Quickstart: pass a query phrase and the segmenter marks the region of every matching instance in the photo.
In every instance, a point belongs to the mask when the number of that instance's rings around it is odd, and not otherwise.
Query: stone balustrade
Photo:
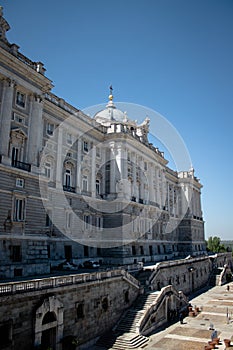
[[[58,276],[50,277],[46,278],[36,279],[25,281],[12,282],[0,283],[0,295],[6,295],[31,291],[46,289],[75,284],[89,283],[92,282],[119,277],[126,279],[130,283],[139,288],[140,282],[131,275],[126,271],[122,269],[117,269],[115,270],[89,273],[70,275]]]

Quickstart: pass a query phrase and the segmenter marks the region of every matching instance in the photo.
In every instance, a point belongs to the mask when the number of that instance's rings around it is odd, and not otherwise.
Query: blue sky
[[[116,1],[98,0],[68,0],[64,3],[53,0],[36,2],[29,0],[11,1],[3,0],[4,15],[11,27],[7,36],[9,41],[19,44],[21,52],[34,61],[42,61],[47,69],[46,73],[55,86],[52,92],[81,109],[107,101],[109,84],[113,84],[115,101],[138,104],[158,112],[168,120],[182,137],[190,153],[196,176],[200,178],[203,185],[202,196],[202,203],[205,221],[206,237],[217,235],[224,239],[233,239],[231,222],[233,193],[232,185],[233,117],[233,0],[120,0]],[[156,123],[151,119],[151,133],[156,134]]]

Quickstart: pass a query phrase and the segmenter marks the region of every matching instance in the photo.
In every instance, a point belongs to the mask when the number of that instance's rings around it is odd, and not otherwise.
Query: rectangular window
[[[50,179],[51,175],[51,164],[48,162],[46,162],[44,166],[44,172],[46,177]]]
[[[84,317],[84,304],[82,303],[77,303],[76,305],[77,315],[77,319],[83,319]]]
[[[12,117],[12,121],[13,120],[18,123],[21,124],[25,124],[25,118],[21,116],[18,114],[14,113]]]
[[[84,251],[84,257],[89,257],[89,250],[88,246],[84,245],[83,247]]]
[[[88,180],[87,176],[83,176],[82,181],[82,187],[83,191],[88,191]]]
[[[46,214],[46,224],[45,222],[46,227],[51,227],[52,226],[52,222],[49,214]]]
[[[97,230],[101,230],[102,226],[102,218],[100,217],[96,217],[96,226]]]
[[[96,195],[99,195],[100,193],[100,182],[97,178],[96,183]]]
[[[89,148],[88,142],[84,140],[83,143],[83,150],[84,152],[88,152]]]
[[[132,249],[132,255],[136,255],[136,248],[133,244]]]
[[[15,198],[14,215],[14,221],[24,221],[24,218],[25,214],[24,216],[25,203],[25,199],[17,198]]]
[[[24,186],[24,179],[18,178],[16,180],[16,187],[21,188],[25,187]]]
[[[49,136],[52,136],[54,132],[54,124],[47,122],[47,127],[46,131]]]
[[[70,245],[66,245],[65,247],[64,245],[65,258],[68,262],[69,261],[72,259],[72,246]]]
[[[12,159],[12,164],[13,166],[17,165],[17,163],[19,160],[19,148],[16,147],[12,147],[12,156],[11,161]]]
[[[14,262],[21,262],[22,258],[21,253],[21,246],[17,245],[13,246],[11,246],[11,260]]]
[[[66,140],[67,144],[71,145],[73,142],[72,134],[68,133],[66,135]]]
[[[88,215],[84,215],[84,220],[83,218],[84,224],[84,229],[87,230],[89,229],[90,221],[90,216]]]
[[[101,156],[100,148],[98,147],[96,147],[96,157],[100,158]]]
[[[149,253],[151,257],[153,254],[153,248],[151,244],[149,247]]]
[[[22,108],[25,108],[26,99],[26,95],[18,91],[17,90],[16,97],[16,104]]]
[[[66,228],[71,228],[72,217],[72,213],[70,212],[66,212]]]
[[[49,259],[51,256],[51,252],[50,245],[47,245],[47,253]]]

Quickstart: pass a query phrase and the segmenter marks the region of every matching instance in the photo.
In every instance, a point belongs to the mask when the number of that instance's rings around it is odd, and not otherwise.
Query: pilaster
[[[92,197],[96,197],[96,146],[93,146],[91,153],[91,193]]]
[[[41,96],[37,95],[33,95],[32,97],[31,95],[31,114],[29,132],[28,151],[27,162],[35,166],[39,165],[38,164],[38,155],[42,147],[42,141],[41,134],[42,122],[43,100]]]
[[[3,89],[2,100],[1,115],[0,142],[0,154],[3,156],[8,157],[9,138],[11,126],[12,109],[13,99],[13,95],[15,84],[14,80],[7,79],[3,81]]]
[[[62,175],[63,171],[62,152],[63,132],[62,128],[60,127],[59,126],[57,133],[58,133],[57,138],[57,154],[56,179],[56,187],[58,188],[62,188]]]

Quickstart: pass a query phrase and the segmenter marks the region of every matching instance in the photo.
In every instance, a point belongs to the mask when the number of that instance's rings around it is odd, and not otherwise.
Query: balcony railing
[[[21,169],[26,171],[31,172],[31,164],[18,161],[19,160],[12,160],[12,166],[16,168]]]
[[[63,190],[69,192],[75,193],[76,192],[75,187],[64,185],[63,186]]]

